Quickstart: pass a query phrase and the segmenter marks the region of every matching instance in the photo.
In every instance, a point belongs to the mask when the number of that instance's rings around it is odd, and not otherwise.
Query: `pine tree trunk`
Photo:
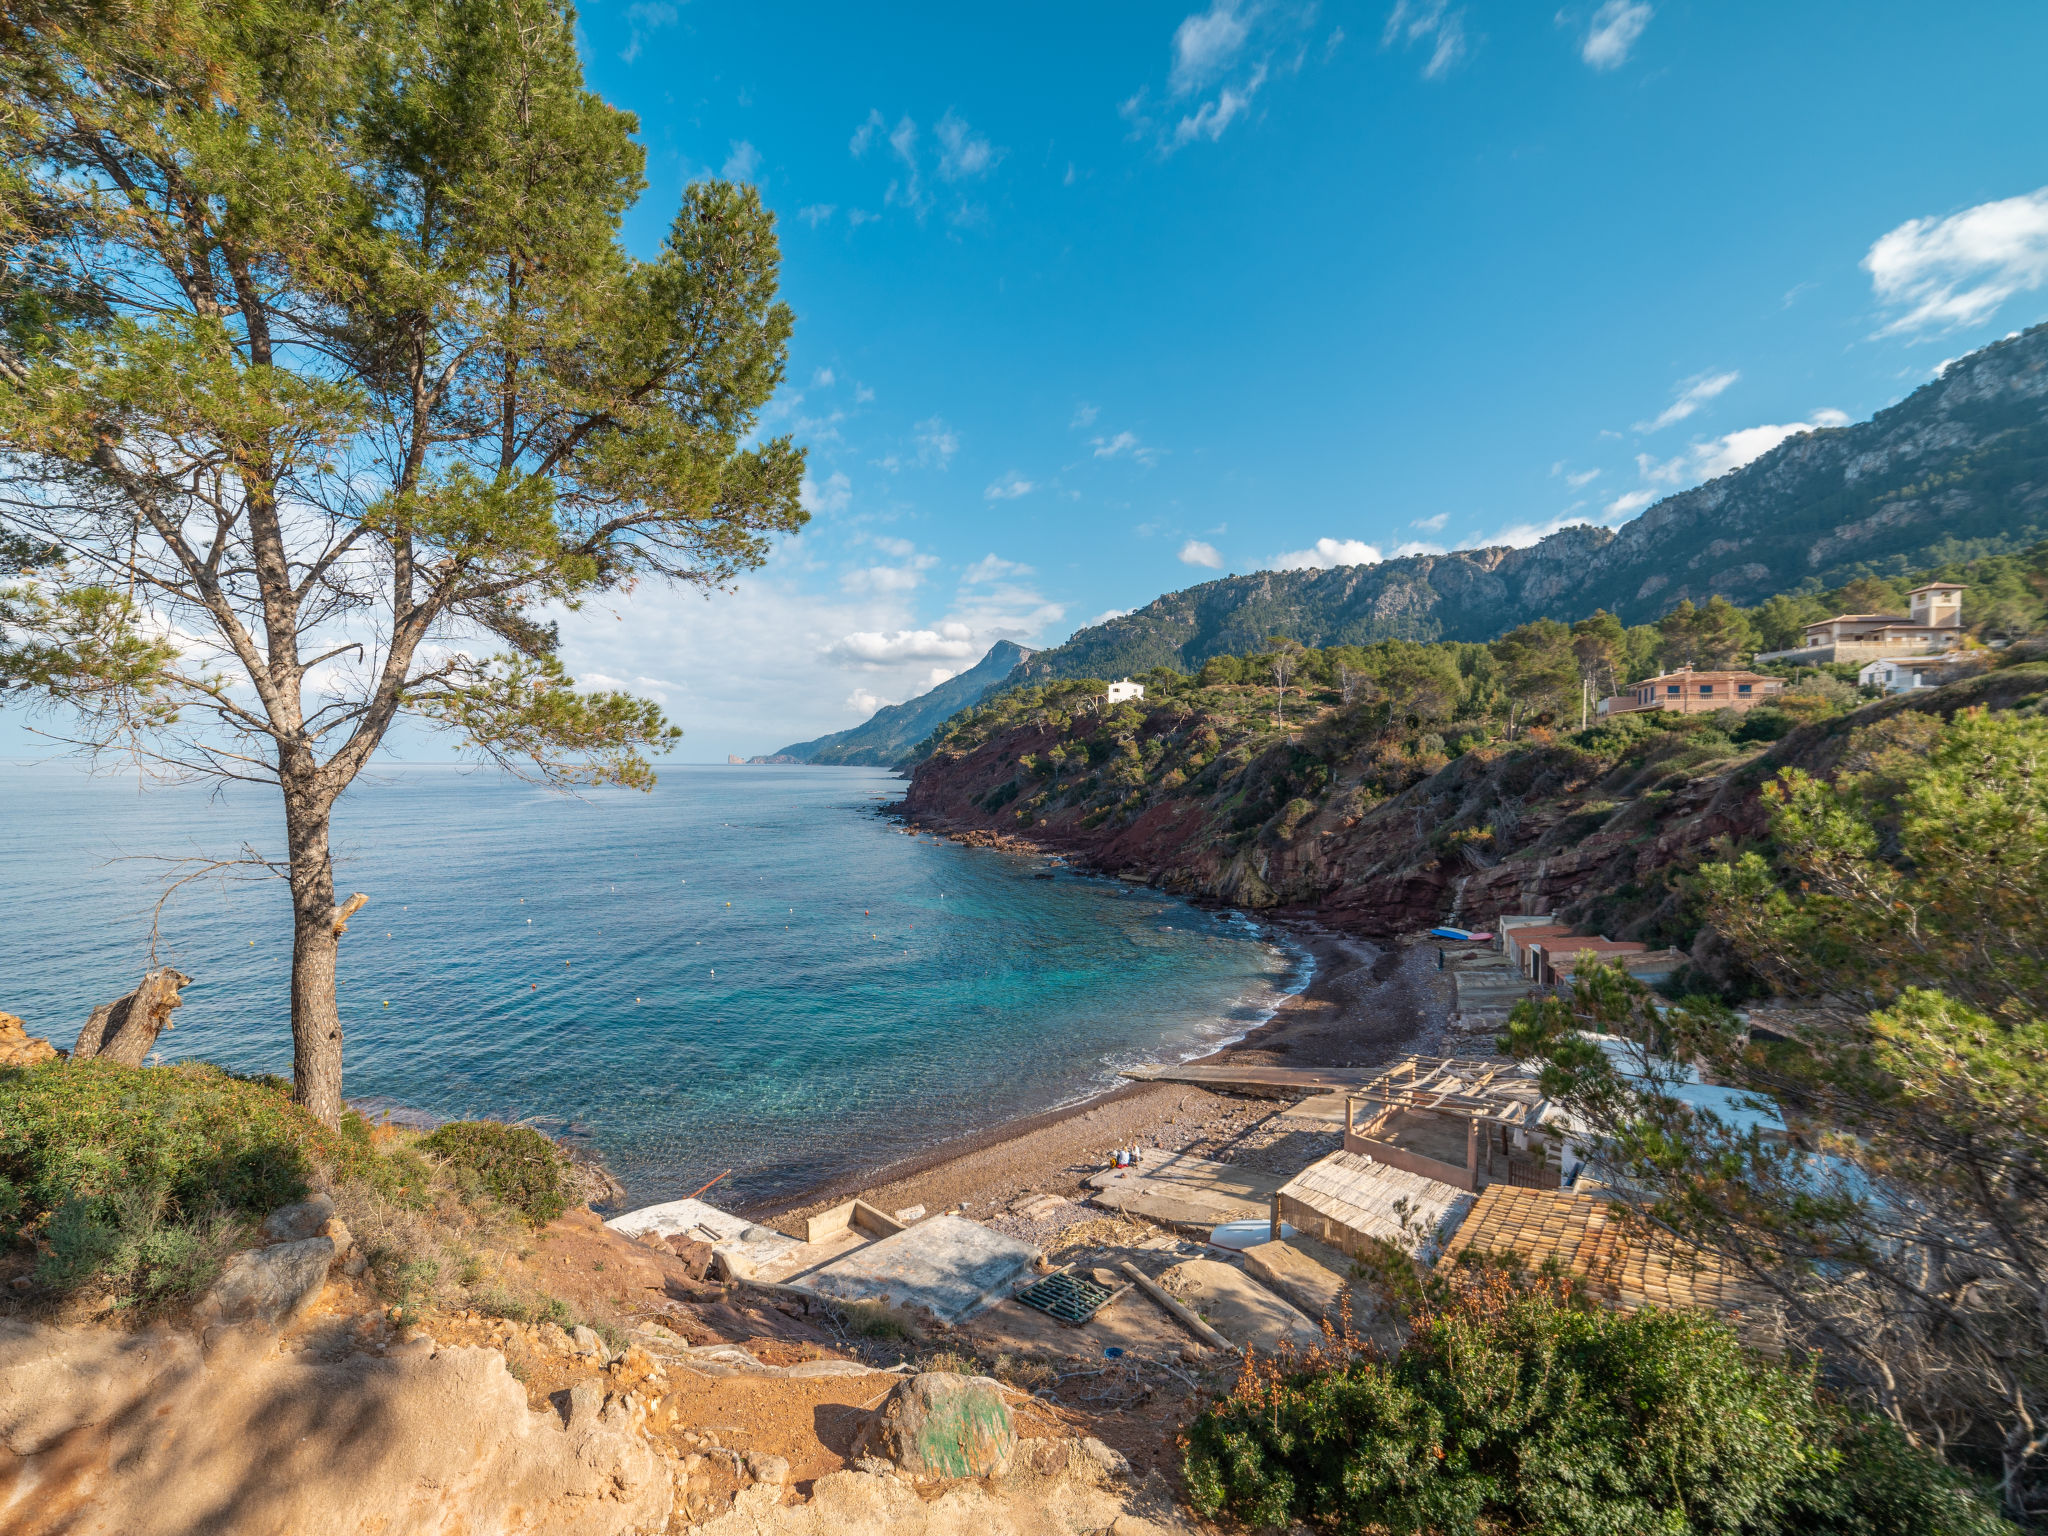
[[[326,1126],[338,1126],[341,1112],[343,1044],[336,992],[337,935],[335,931],[334,885],[329,840],[329,805],[321,796],[286,782],[285,795],[294,931],[291,990],[295,1099]]]

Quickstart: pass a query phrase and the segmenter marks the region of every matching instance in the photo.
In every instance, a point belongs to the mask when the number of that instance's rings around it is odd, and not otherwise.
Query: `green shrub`
[[[416,1144],[420,1150],[442,1158],[460,1182],[464,1174],[472,1176],[483,1194],[520,1213],[537,1228],[560,1216],[572,1201],[568,1158],[554,1143],[532,1129],[486,1121],[463,1121],[444,1124]]]
[[[1234,1393],[1191,1427],[1185,1457],[1186,1486],[1197,1510],[1267,1528],[1302,1521],[1321,1529],[1474,1536],[1481,1531],[1613,1536],[1817,1532],[1865,1536],[1977,1536],[2003,1527],[1941,1464],[1832,1410],[1816,1396],[1812,1372],[1754,1360],[1724,1324],[1698,1314],[1645,1310],[1630,1316],[1572,1306],[1558,1286],[1483,1270],[1438,1289],[1416,1314],[1410,1344],[1391,1363],[1363,1354],[1309,1359],[1297,1368],[1248,1366]]]
[[[228,1255],[246,1238],[247,1223],[219,1209],[183,1221],[169,1214],[161,1190],[133,1189],[112,1195],[72,1199],[53,1212],[44,1230],[44,1251],[39,1255],[34,1278],[46,1290],[69,1295],[96,1284],[110,1294],[116,1307],[167,1304],[200,1292],[214,1279]]]
[[[306,1197],[316,1165],[341,1176],[369,1175],[379,1161],[364,1136],[360,1142],[328,1130],[274,1088],[197,1062],[143,1069],[94,1060],[0,1070],[0,1174],[13,1198],[0,1201],[0,1216],[14,1232],[37,1225],[74,1200],[104,1201],[125,1192],[147,1191],[169,1219],[191,1221],[220,1208],[257,1215]],[[112,1210],[99,1204],[96,1220],[113,1221]]]
[[[841,1312],[844,1323],[850,1332],[859,1337],[881,1340],[912,1340],[916,1335],[906,1320],[893,1308],[882,1302],[855,1302],[844,1307]]]

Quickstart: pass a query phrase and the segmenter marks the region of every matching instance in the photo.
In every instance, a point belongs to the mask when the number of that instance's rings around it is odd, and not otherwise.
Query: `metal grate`
[[[1073,1273],[1059,1272],[1040,1280],[1016,1295],[1016,1299],[1063,1322],[1077,1325],[1085,1322],[1113,1297],[1113,1292]]]

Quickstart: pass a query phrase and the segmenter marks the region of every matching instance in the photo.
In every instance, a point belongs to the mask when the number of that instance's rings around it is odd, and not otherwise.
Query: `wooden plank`
[[[1293,1092],[1308,1093],[1363,1086],[1376,1075],[1371,1069],[1301,1069],[1251,1065],[1235,1066],[1189,1064],[1176,1066],[1142,1066],[1124,1070],[1120,1075],[1133,1080],[1167,1082],[1268,1095]]]
[[[1228,1340],[1193,1312],[1167,1293],[1127,1259],[1120,1266],[1136,1285],[1205,1344],[1233,1353],[1235,1349]]]

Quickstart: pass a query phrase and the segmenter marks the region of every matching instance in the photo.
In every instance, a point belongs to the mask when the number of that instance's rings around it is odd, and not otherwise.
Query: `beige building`
[[[1930,583],[1909,592],[1909,614],[1840,614],[1807,626],[1804,644],[1797,649],[1758,654],[1756,661],[1786,660],[1808,665],[1836,662],[1859,662],[1943,652],[1961,647],[1963,640],[1962,607],[1965,587],[1950,583]]]
[[[1622,694],[1601,700],[1597,710],[1602,716],[1653,709],[1673,710],[1682,713],[1710,713],[1727,708],[1745,710],[1784,690],[1784,680],[1748,671],[1696,671],[1689,666],[1633,684]]]

